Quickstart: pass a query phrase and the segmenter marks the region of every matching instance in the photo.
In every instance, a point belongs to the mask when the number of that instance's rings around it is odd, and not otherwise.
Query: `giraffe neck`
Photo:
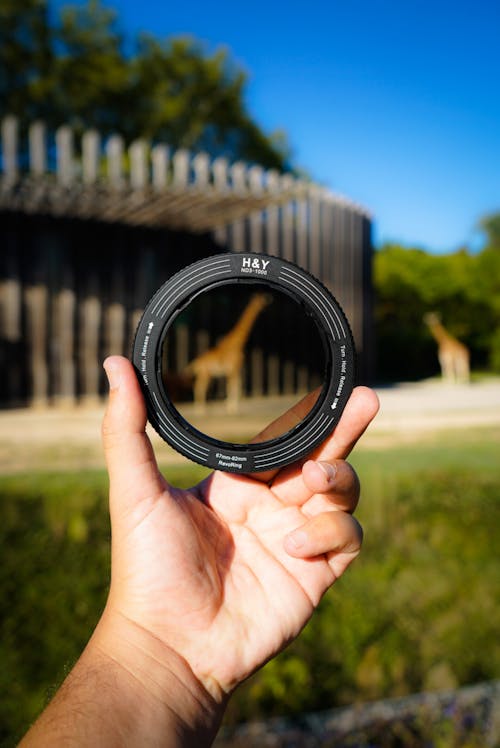
[[[430,326],[431,333],[435,339],[439,344],[447,343],[456,340],[444,327],[441,323],[436,322]]]
[[[224,338],[224,342],[229,342],[236,346],[243,346],[248,338],[251,332],[257,318],[263,308],[262,304],[255,301],[251,301],[243,312],[235,326]]]

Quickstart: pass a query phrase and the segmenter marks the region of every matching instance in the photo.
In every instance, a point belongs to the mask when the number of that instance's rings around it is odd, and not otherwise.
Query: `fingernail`
[[[103,367],[106,373],[110,389],[111,390],[115,390],[119,388],[121,377],[118,369],[112,360],[106,360],[103,365]]]
[[[299,529],[294,531],[286,536],[286,541],[293,549],[297,550],[304,546],[307,540],[307,535],[304,531]]]
[[[331,464],[327,462],[318,462],[316,463],[325,474],[329,483],[331,484],[334,482],[337,472],[336,466]]]

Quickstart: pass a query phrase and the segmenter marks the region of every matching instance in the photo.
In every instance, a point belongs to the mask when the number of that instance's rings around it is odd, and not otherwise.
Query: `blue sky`
[[[296,162],[316,180],[366,206],[375,218],[375,242],[394,241],[439,252],[451,251],[464,244],[478,247],[477,219],[500,208],[500,2],[488,0],[473,3],[468,0],[443,1],[367,0],[305,2],[274,0],[170,3],[163,0],[103,0],[103,4],[117,9],[122,29],[130,36],[143,29],[159,37],[190,33],[203,40],[208,51],[227,45],[234,59],[248,72],[247,106],[264,130],[286,129]]]

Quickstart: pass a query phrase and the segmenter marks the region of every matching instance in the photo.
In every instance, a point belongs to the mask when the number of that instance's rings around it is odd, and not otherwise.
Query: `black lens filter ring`
[[[147,305],[137,329],[133,349],[133,363],[145,398],[149,421],[161,437],[180,453],[193,461],[211,468],[241,474],[272,470],[294,462],[308,454],[330,434],[339,420],[354,385],[355,355],[353,339],[347,319],[336,299],[318,280],[296,265],[277,257],[251,253],[226,253],[209,257],[188,266],[169,279],[157,292]],[[224,285],[241,284],[264,284],[293,298],[316,323],[323,343],[325,358],[324,384],[316,403],[302,421],[289,431],[272,440],[249,444],[236,444],[215,439],[194,428],[177,410],[165,390],[162,377],[162,348],[167,332],[180,312],[202,293]]]

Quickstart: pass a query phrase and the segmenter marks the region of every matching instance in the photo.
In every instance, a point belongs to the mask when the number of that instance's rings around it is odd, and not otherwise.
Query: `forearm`
[[[111,625],[106,613],[83,654],[50,704],[22,741],[21,748],[69,746],[115,747],[137,746],[175,748],[182,746],[209,746],[213,740],[223,714],[225,699],[219,700],[210,695],[194,676],[187,663],[174,652],[128,621],[113,619]]]

